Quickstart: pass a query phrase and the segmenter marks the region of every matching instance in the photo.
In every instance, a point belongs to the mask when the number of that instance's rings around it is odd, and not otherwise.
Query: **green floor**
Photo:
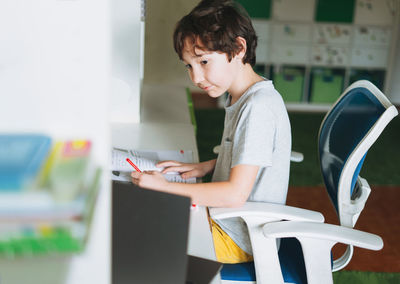
[[[323,114],[315,113],[289,113],[292,129],[292,150],[304,153],[305,158],[302,163],[291,163],[290,185],[297,186],[308,186],[321,185],[322,183],[317,153],[317,138],[320,124],[324,116]],[[400,172],[397,168],[398,161],[400,161],[400,147],[397,146],[400,140],[400,119],[395,118],[387,127],[374,145],[370,149],[361,172],[361,176],[366,177],[370,184],[379,185],[400,185]],[[197,140],[200,158],[201,161],[217,157],[212,151],[214,146],[220,144],[220,140],[222,135],[224,115],[224,111],[220,109],[202,109],[200,110],[195,110],[195,114],[197,123]]]
[[[339,271],[333,273],[333,279],[335,284],[396,284],[400,283],[400,273],[383,273],[371,272],[349,271]]]
[[[303,163],[291,163],[290,185],[295,186],[312,186],[322,184],[317,155],[317,138],[320,124],[323,118],[323,114],[290,113],[289,116],[291,121],[292,131],[292,149],[303,153],[305,157]],[[392,121],[369,151],[365,161],[361,172],[361,176],[366,177],[370,184],[381,185],[400,185],[400,171],[395,168],[400,160],[400,147],[398,147],[398,141],[400,141],[400,119],[397,118]],[[222,135],[224,115],[224,110],[216,109],[202,110],[195,110],[195,114],[197,123],[197,138],[200,160],[202,161],[215,158],[216,156],[212,151],[214,146],[220,144],[220,140]],[[363,283],[372,284],[389,284],[400,283],[400,273],[382,273],[351,271],[341,271],[333,273],[335,284],[359,284]],[[206,177],[205,181],[209,181],[210,177]]]

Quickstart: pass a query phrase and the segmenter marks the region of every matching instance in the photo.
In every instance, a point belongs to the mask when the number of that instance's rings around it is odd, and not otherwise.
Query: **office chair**
[[[336,210],[341,225],[334,225],[323,223],[323,217],[316,212],[306,211],[288,206],[264,203],[246,203],[243,208],[211,208],[210,212],[212,219],[221,219],[235,217],[241,217],[247,224],[253,249],[254,262],[242,264],[225,264],[221,272],[222,283],[307,283],[312,284],[333,283],[332,272],[343,268],[350,262],[353,252],[353,246],[379,251],[383,246],[383,241],[379,236],[353,229],[371,191],[367,181],[359,176],[367,151],[377,139],[389,122],[399,113],[378,88],[368,81],[360,80],[348,87],[326,115],[321,125],[318,138],[320,167],[327,192]],[[338,242],[347,244],[347,249],[341,257],[332,261],[331,249]],[[278,251],[277,240],[281,240]]]

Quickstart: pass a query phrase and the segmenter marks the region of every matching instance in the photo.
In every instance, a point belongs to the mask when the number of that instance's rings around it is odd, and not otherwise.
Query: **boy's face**
[[[215,98],[220,96],[227,91],[229,92],[233,82],[234,82],[238,67],[237,62],[233,57],[229,63],[227,54],[198,48],[193,48],[193,44],[190,40],[186,39],[182,56],[183,61],[188,71],[190,78],[194,84],[203,90],[208,93],[208,95]]]

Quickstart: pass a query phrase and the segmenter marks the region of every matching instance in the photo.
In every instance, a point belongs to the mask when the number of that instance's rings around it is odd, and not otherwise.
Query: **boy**
[[[211,183],[188,184],[168,183],[159,172],[132,173],[132,182],[142,187],[191,197],[193,203],[204,206],[221,207],[240,207],[247,201],[285,203],[288,184],[291,144],[290,122],[282,98],[274,88],[272,83],[256,74],[251,67],[255,65],[255,51],[257,39],[249,17],[237,6],[230,1],[201,1],[192,11],[178,22],[174,34],[174,46],[177,53],[187,68],[190,77],[194,84],[204,90],[209,96],[216,98],[228,92],[229,96],[225,105],[226,115],[220,153],[217,159],[195,164],[187,164],[174,161],[159,162],[158,167],[164,167],[163,173],[174,171],[180,172],[183,178],[201,177],[214,170]],[[229,263],[247,262],[252,260],[252,250],[245,223],[238,217],[224,220],[212,221],[213,235],[217,258],[220,262]]]

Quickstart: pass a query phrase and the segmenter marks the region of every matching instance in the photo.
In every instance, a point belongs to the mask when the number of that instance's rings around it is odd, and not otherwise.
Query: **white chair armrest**
[[[379,236],[349,228],[330,224],[309,222],[284,221],[280,222],[270,223],[263,226],[263,232],[267,242],[276,238],[294,237],[298,239],[301,244],[306,268],[307,278],[308,284],[321,284],[319,283],[333,284],[331,261],[331,248],[338,242],[374,250],[380,250],[383,246],[383,241]]]
[[[302,153],[294,151],[291,151],[291,155],[290,160],[293,162],[302,162],[304,158],[304,155]]]
[[[281,222],[269,223],[263,226],[264,235],[269,238],[282,238],[286,237],[307,238],[312,238],[342,243],[373,250],[379,250],[383,248],[383,242],[382,238],[376,235],[369,233],[345,227],[323,223],[290,221],[285,221]]]
[[[240,208],[210,208],[209,211],[212,219],[223,219],[235,217],[240,217],[246,222],[253,250],[253,254],[256,272],[257,283],[283,283],[283,281],[278,256],[276,239],[265,239],[262,229],[264,224],[270,222],[274,222],[282,220],[293,220],[323,222],[324,218],[321,213],[304,209],[279,204],[259,202],[248,202]]]
[[[221,147],[220,145],[216,145],[213,149],[213,153],[215,154],[219,154]]]
[[[210,216],[214,219],[223,219],[235,217],[255,216],[264,217],[269,218],[267,219],[286,220],[311,221],[316,222],[324,222],[324,216],[319,212],[304,209],[280,204],[259,202],[246,202],[245,205],[239,208],[209,208]]]

